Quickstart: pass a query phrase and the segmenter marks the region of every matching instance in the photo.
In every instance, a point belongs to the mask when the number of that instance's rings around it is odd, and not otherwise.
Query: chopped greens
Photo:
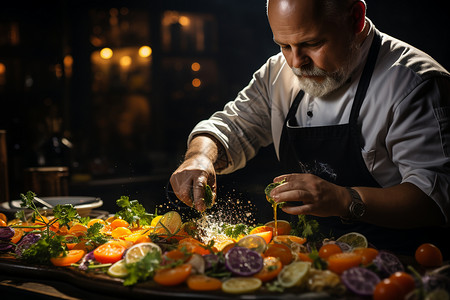
[[[139,226],[150,225],[152,220],[157,214],[152,214],[148,213],[144,207],[136,200],[129,200],[129,196],[120,196],[122,197],[115,202],[122,209],[115,214],[115,215],[126,221],[130,224],[132,224],[138,227]]]
[[[232,238],[236,238],[235,239],[242,235],[245,235],[249,233],[251,229],[250,226],[240,223],[238,224],[224,224],[222,228],[224,234]]]
[[[157,251],[150,251],[140,260],[134,263],[126,264],[126,268],[128,272],[128,274],[124,281],[124,286],[130,286],[143,281],[154,275],[155,272],[162,260],[161,253]]]

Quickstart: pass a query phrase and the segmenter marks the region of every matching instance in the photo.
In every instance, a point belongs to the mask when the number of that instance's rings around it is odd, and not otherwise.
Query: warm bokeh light
[[[147,46],[143,46],[139,48],[139,56],[144,57],[142,58],[148,57],[152,54],[152,50],[151,47]]]
[[[100,54],[101,58],[105,59],[109,59],[113,56],[113,52],[112,49],[108,48],[103,48],[100,52]]]
[[[189,26],[190,24],[190,20],[189,18],[185,16],[181,16],[178,21],[180,25],[185,26]]]
[[[6,68],[5,64],[1,63],[0,64],[0,74],[4,74],[6,70]]]
[[[200,87],[201,84],[201,80],[197,78],[194,78],[192,81],[192,86],[198,88],[196,87]]]
[[[70,55],[66,55],[64,58],[63,62],[65,67],[71,67],[73,63],[73,57]]]
[[[199,71],[201,67],[199,63],[198,62],[194,62],[193,64],[192,62],[191,69],[195,72]]]
[[[132,61],[131,57],[129,56],[124,56],[122,57],[121,57],[119,62],[122,67],[127,67],[131,65]]]

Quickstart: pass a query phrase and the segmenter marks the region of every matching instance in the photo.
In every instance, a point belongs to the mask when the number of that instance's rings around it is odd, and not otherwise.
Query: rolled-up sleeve
[[[260,148],[268,145],[272,143],[270,112],[269,82],[270,74],[270,59],[266,64],[261,67],[254,75],[248,86],[241,91],[237,96],[235,100],[227,103],[222,111],[215,112],[208,120],[202,121],[195,126],[188,138],[188,144],[195,135],[203,133],[207,133],[212,135],[218,139],[224,146],[227,152],[229,164],[226,169],[221,170],[219,174],[227,174],[244,167],[247,161],[254,157]]]

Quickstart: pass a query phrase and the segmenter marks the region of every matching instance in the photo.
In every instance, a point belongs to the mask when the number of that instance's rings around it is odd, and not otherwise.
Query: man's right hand
[[[206,155],[201,154],[197,154],[186,159],[171,176],[170,181],[174,192],[177,197],[188,206],[193,207],[202,213],[207,208],[204,201],[205,197],[205,191],[206,185],[210,186],[213,192],[212,204],[214,204],[216,192],[216,174],[213,163]]]

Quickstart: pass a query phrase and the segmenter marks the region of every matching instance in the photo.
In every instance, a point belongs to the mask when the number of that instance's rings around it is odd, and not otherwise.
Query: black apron
[[[381,36],[376,33],[369,51],[367,61],[361,76],[355,96],[349,119],[349,123],[329,126],[309,127],[298,127],[295,116],[299,105],[305,93],[301,90],[292,104],[285,121],[280,141],[280,161],[286,173],[312,173],[326,180],[341,186],[353,186],[380,187],[367,168],[361,153],[360,136],[360,128],[357,123],[359,112],[365,97],[376,61],[381,43]],[[430,242],[430,233],[426,229],[402,230],[381,227],[362,222],[355,222],[351,224],[344,224],[339,217],[328,217],[324,218],[309,216],[318,220],[321,232],[327,237],[338,237],[346,233],[355,231],[364,234],[370,243],[377,248],[389,250],[399,254],[412,255],[417,247],[424,241]],[[446,239],[441,234],[440,241]],[[297,220],[297,216],[293,216],[293,221]]]

